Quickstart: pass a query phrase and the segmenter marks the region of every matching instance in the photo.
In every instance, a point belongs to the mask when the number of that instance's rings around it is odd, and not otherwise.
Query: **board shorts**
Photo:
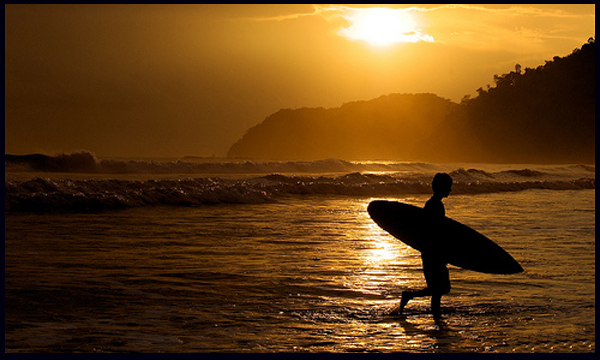
[[[449,293],[451,288],[450,284],[449,273],[447,268],[447,264],[438,257],[433,255],[422,253],[422,260],[423,270],[428,289],[434,294],[441,295]]]

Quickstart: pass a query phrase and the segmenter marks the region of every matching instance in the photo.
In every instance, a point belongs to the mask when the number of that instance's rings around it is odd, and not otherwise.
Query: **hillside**
[[[595,42],[591,40],[565,57],[556,57],[535,69],[522,70],[518,64],[515,70],[500,76],[494,75],[495,86],[477,90],[478,96],[458,104],[431,94],[390,94],[372,100],[347,103],[338,108],[321,108],[283,109],[271,115],[250,130],[228,150],[228,157],[308,160],[330,158],[353,160],[383,159],[391,160],[445,162],[582,162],[593,163],[595,159]]]
[[[349,102],[338,108],[325,109],[321,108],[283,109],[268,117],[260,124],[248,130],[244,137],[233,145],[228,153],[228,157],[238,157],[311,160],[328,158],[351,159],[355,160],[368,159],[396,159],[400,156],[409,157],[418,155],[419,150],[415,148],[418,139],[415,135],[425,136],[431,134],[456,105],[450,101],[431,94],[391,94],[367,101]]]
[[[555,163],[576,162],[595,163],[595,43],[592,40],[566,57],[556,57],[535,69],[526,68],[523,72],[518,64],[510,73],[494,77],[495,85],[487,90],[478,89],[478,97],[465,102],[441,124],[437,133],[422,142],[423,158],[432,161],[507,162],[520,162]],[[439,145],[427,153],[427,145],[435,140]]]

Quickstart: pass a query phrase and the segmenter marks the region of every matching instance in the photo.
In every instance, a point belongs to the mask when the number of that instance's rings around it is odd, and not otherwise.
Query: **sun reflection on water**
[[[366,210],[367,206],[371,199],[365,199],[363,205],[353,214],[356,226],[355,231],[351,236],[355,237],[356,245],[353,250],[360,265],[352,274],[344,279],[344,286],[352,289],[363,301],[363,306],[371,306],[383,312],[394,307],[402,291],[417,286],[423,275],[415,270],[420,264],[419,253],[401,242],[382,229],[371,219]]]
[[[414,251],[400,241],[382,229],[374,222],[370,218],[368,214],[365,214],[364,225],[364,233],[371,235],[366,240],[367,248],[363,258],[365,263],[375,265],[392,265],[400,259],[411,255]]]

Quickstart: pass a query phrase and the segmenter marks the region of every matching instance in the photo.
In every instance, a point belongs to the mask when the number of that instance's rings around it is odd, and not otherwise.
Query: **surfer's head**
[[[452,178],[446,173],[437,173],[434,177],[432,183],[432,187],[434,194],[436,194],[443,197],[447,197],[451,191],[452,182],[453,182]]]

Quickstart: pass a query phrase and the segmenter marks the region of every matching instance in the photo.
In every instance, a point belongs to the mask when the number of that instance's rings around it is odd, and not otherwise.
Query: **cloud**
[[[327,13],[339,11],[336,8],[324,7],[320,5],[313,5],[313,11],[309,12],[297,12],[289,14],[285,14],[273,16],[258,17],[256,16],[242,18],[248,20],[261,22],[266,21],[278,21],[293,20],[301,18],[308,17],[319,16],[328,17]]]
[[[404,5],[384,6],[395,12],[409,14],[418,25],[415,29],[409,29],[405,31],[396,31],[394,35],[397,41],[412,42],[425,41],[430,42],[435,41],[445,45],[486,50],[510,50],[532,52],[540,52],[547,41],[568,41],[579,44],[595,34],[595,7],[591,5],[544,4],[524,5],[494,4],[478,5],[464,4],[454,5],[428,5],[408,6]],[[371,11],[377,7],[362,5],[351,6],[343,5],[312,5],[312,11],[298,12],[268,17],[255,17],[254,21],[277,21],[294,20],[310,17],[320,17],[329,21],[339,28],[337,33],[349,39],[362,39],[355,28],[357,16]],[[590,28],[590,34],[580,35],[586,27]]]
[[[367,8],[348,9],[340,16],[346,20],[348,25],[339,30],[339,34],[351,40],[360,40],[377,45],[389,45],[395,43],[404,43],[406,42],[413,43],[422,41],[429,42],[435,41],[431,35],[423,33],[412,14],[410,9],[394,9],[382,7]]]
[[[593,14],[585,14],[568,11],[561,9],[544,7],[544,4],[526,5],[510,5],[498,4],[497,7],[492,7],[495,5],[489,5],[483,6],[479,5],[459,4],[454,4],[450,5],[444,5],[429,9],[423,11],[428,11],[448,9],[461,9],[478,11],[483,13],[487,13],[505,16],[530,16],[554,18],[571,18],[592,17],[596,16]]]
[[[338,21],[338,34],[350,40],[364,40],[372,43],[387,44],[399,42],[417,42],[422,41],[433,42],[433,36],[421,32],[414,22],[411,13],[419,9],[414,7],[408,8],[370,7],[359,6],[353,7],[341,5],[312,5],[312,11],[265,17],[254,17],[249,19],[256,21],[278,21],[295,20],[307,17],[320,17],[330,21]],[[372,38],[377,36],[377,42]]]
[[[578,8],[567,6],[559,9],[559,5],[484,5],[443,5],[426,9],[420,8],[424,18],[423,22],[429,25],[425,30],[436,38],[436,42],[445,45],[487,51],[505,51],[523,53],[539,53],[547,51],[558,42],[569,43],[574,47],[579,45],[595,33],[595,13],[576,11]],[[587,35],[586,31],[592,32]]]

